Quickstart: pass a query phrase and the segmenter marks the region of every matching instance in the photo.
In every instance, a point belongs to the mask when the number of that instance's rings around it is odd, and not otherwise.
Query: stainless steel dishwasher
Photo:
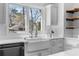
[[[20,42],[21,43],[16,43],[4,44],[0,45],[0,56],[24,56],[24,43]]]

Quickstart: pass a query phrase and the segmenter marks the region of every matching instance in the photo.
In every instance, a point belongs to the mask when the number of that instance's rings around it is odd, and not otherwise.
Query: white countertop
[[[24,42],[34,43],[35,42],[47,41],[52,39],[56,39],[54,38],[25,38],[27,39],[21,38],[16,38],[18,39],[14,38],[16,39],[2,39],[0,40],[0,44],[6,44],[11,43]]]
[[[0,44],[5,44],[12,43],[23,42],[25,41],[22,39],[2,39],[4,40],[0,40]]]
[[[25,39],[27,40],[23,39],[2,39],[4,40],[0,40],[0,44],[5,44],[12,43],[23,42],[27,42],[31,43],[43,41],[47,41],[47,39],[45,40],[44,38],[43,40],[37,39],[39,40],[35,39]]]
[[[79,56],[79,48],[73,48],[73,49],[61,52],[54,54],[48,56]]]

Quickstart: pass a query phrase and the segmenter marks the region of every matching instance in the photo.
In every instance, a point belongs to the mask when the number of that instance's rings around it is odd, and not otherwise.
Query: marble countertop
[[[61,52],[54,54],[48,56],[79,56],[79,48],[73,48],[73,49]]]
[[[54,38],[25,38],[27,39],[21,38],[10,39],[12,38],[8,39],[0,39],[0,44],[6,44],[13,43],[22,42],[26,43],[27,42],[31,43],[44,41],[48,41],[52,39],[56,39]],[[57,36],[56,38],[58,38]]]
[[[24,42],[24,40],[22,39],[2,39],[4,40],[0,40],[0,44],[6,44],[13,43]]]

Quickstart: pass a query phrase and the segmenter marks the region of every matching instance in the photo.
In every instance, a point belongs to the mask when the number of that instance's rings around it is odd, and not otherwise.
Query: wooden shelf
[[[67,17],[66,20],[70,21],[79,20],[79,16],[75,16],[71,17]]]
[[[72,10],[68,10],[65,12],[69,13],[73,13],[78,11]]]
[[[72,17],[67,17],[66,20],[70,21],[79,20],[79,16],[70,16]],[[67,13],[70,13],[79,12],[79,8],[72,8],[74,9],[66,10]],[[73,25],[71,26],[67,26],[66,29],[73,29],[77,28],[77,27]]]
[[[77,27],[75,26],[67,26],[66,29],[75,29]]]
[[[75,11],[79,12],[79,8],[74,8]]]
[[[79,12],[79,8],[73,8],[75,9],[67,10],[65,11],[68,13],[70,13]]]

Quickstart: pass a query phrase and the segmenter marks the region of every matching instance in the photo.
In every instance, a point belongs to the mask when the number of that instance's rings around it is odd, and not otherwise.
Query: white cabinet
[[[40,41],[38,42],[30,42],[26,44],[25,45],[25,51],[26,49],[25,53],[26,57],[27,55],[30,56],[41,56],[50,55],[50,50],[51,52],[50,48],[50,44],[49,41]]]
[[[43,49],[35,51],[28,52],[27,55],[30,56],[43,56],[50,55],[51,52],[49,48],[45,49]]]
[[[29,42],[28,45],[27,50],[30,51],[34,51],[38,50],[45,49],[49,48],[50,44],[49,45],[49,41],[41,41],[37,42]]]
[[[58,23],[58,5],[56,4],[50,4],[52,5],[47,5],[46,8],[46,25],[57,25]]]
[[[60,38],[56,39],[52,39],[51,42],[51,52],[52,54],[57,53],[63,51],[64,51],[64,39],[63,38]]]
[[[27,56],[37,56],[41,55],[41,52],[34,52],[32,53],[27,53],[26,57]]]
[[[41,51],[42,55],[41,53],[42,56],[46,56],[51,54],[51,51],[49,47],[47,50]]]
[[[58,39],[54,39],[47,41],[36,42],[30,43],[25,44],[25,48],[26,46],[25,51],[25,55],[28,56],[44,56],[56,53],[63,51],[64,51],[64,39],[62,38],[56,38]]]

